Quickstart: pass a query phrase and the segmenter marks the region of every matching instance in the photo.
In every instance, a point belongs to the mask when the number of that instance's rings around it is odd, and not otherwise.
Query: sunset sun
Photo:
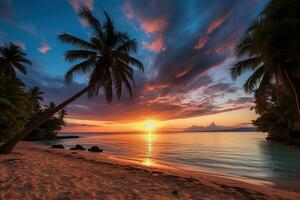
[[[147,131],[148,129],[149,131],[154,129],[155,127],[154,122],[152,121],[147,121],[146,124]]]

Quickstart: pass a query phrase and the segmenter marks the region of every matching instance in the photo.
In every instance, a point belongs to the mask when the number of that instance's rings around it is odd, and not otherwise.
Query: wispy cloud
[[[88,9],[93,10],[94,6],[94,1],[92,0],[69,0],[69,2],[72,8],[77,12],[79,12],[80,8],[83,6],[87,7]],[[82,26],[86,27],[88,26],[88,22],[85,20],[81,18],[78,18],[80,23],[81,23]]]
[[[52,47],[48,44],[45,42],[43,42],[43,44],[42,42],[38,48],[38,51],[43,54],[47,53],[48,51],[52,49]]]

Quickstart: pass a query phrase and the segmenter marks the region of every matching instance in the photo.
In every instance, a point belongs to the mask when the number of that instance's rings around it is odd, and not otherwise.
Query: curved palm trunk
[[[44,113],[41,117],[29,123],[23,130],[19,132],[12,138],[6,143],[0,147],[0,154],[6,154],[10,153],[16,144],[23,139],[28,135],[35,129],[45,122],[53,115],[59,111],[78,98],[88,91],[89,87],[90,86],[88,86],[73,96],[56,107],[48,112]]]
[[[295,97],[297,107],[299,115],[300,117],[300,104],[299,100],[300,102],[299,92],[294,83],[293,82],[293,81],[286,70],[284,70],[284,73],[288,81],[289,85],[290,85]]]

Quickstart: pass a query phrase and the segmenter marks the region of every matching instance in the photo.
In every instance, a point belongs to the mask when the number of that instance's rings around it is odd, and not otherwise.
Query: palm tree
[[[42,95],[43,93],[44,92],[40,91],[40,88],[35,86],[35,87],[28,89],[27,88],[27,92],[33,105],[34,105],[34,109],[32,111],[32,115],[33,115],[40,110],[40,106],[39,101],[43,101]]]
[[[26,65],[32,65],[31,61],[26,58],[26,53],[24,53],[22,49],[17,45],[11,43],[7,45],[0,45],[0,74],[6,75],[7,76],[11,78],[15,78],[16,76],[16,70],[20,71],[21,73],[25,74],[27,73],[26,69]]]
[[[300,8],[300,2],[296,0],[272,0],[266,7],[260,15],[254,20],[252,22],[244,35],[241,39],[236,47],[237,54],[242,60],[236,63],[231,69],[231,75],[233,79],[235,79],[245,72],[249,70],[253,72],[244,84],[245,91],[250,93],[255,91],[256,95],[260,97],[261,101],[265,101],[264,95],[266,90],[275,82],[277,89],[277,98],[279,99],[283,89],[288,88],[293,95],[300,115],[300,100],[299,75],[300,71],[299,64],[299,57],[300,49],[298,45],[300,41],[300,18],[298,12]]]
[[[9,141],[0,148],[0,153],[9,153],[17,143],[29,134],[33,130],[39,126],[53,115],[84,94],[87,93],[90,98],[98,95],[99,90],[103,89],[107,102],[111,102],[113,98],[113,89],[118,99],[121,97],[123,85],[132,97],[132,86],[134,86],[133,70],[132,65],[143,71],[143,64],[138,60],[130,55],[131,53],[136,51],[137,45],[136,40],[130,39],[127,34],[120,32],[116,30],[110,17],[105,12],[105,21],[102,26],[100,22],[92,15],[88,8],[84,7],[80,10],[80,17],[86,20],[94,31],[95,34],[88,40],[84,40],[66,33],[61,34],[58,38],[63,42],[69,43],[74,45],[78,48],[75,50],[70,50],[65,53],[65,59],[69,62],[80,60],[80,62],[72,67],[66,74],[65,79],[68,84],[76,73],[89,73],[89,80],[87,86],[79,92],[64,102],[48,112],[44,114],[38,119],[29,123],[25,129],[18,133]]]
[[[28,90],[28,94],[34,99],[38,100],[39,101],[43,101],[43,97],[41,96],[44,94],[41,90],[40,92],[40,88],[35,86],[36,87],[31,88]]]

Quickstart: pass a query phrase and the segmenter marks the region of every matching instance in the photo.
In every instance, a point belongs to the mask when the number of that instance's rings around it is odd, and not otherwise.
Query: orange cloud
[[[165,83],[159,84],[154,84],[150,83],[146,85],[146,89],[147,91],[151,91],[155,89],[157,89],[166,88],[170,85]]]
[[[210,34],[211,33],[221,26],[232,14],[233,12],[232,10],[230,11],[223,16],[219,18],[218,18],[215,20],[208,26],[206,34]]]
[[[207,44],[208,38],[207,36],[200,38],[194,48],[197,49],[201,49],[202,48]]]
[[[184,69],[177,74],[176,77],[177,78],[179,78],[187,74],[192,68],[193,67],[189,67],[185,69]]]

